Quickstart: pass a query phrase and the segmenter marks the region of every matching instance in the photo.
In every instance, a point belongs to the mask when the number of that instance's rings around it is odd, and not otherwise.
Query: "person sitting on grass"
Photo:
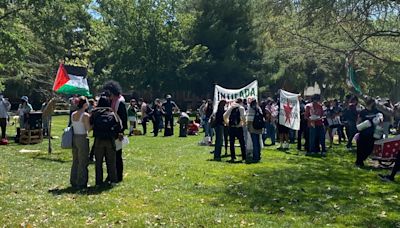
[[[181,113],[179,117],[179,118],[178,122],[180,126],[180,130],[179,137],[187,137],[188,131],[188,127],[190,118],[186,111],[186,108],[184,108]]]
[[[198,135],[200,128],[200,124],[195,121],[197,120],[191,120],[188,125],[188,135]]]

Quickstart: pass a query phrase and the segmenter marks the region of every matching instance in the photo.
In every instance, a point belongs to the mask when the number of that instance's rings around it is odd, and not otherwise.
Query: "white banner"
[[[300,128],[300,110],[299,99],[298,101],[299,94],[296,94],[292,93],[282,90],[280,90],[280,103],[279,120],[279,124],[283,125],[291,129],[295,130],[299,130]]]
[[[215,85],[214,96],[214,112],[216,112],[218,105],[219,101],[223,100],[227,100],[228,104],[233,102],[238,98],[246,99],[250,97],[254,97],[258,100],[258,81],[256,80],[254,81],[248,85],[240,89],[227,89],[222,87],[218,85]]]

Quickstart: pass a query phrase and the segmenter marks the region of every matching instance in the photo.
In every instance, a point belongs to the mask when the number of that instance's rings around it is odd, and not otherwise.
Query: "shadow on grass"
[[[43,154],[42,154],[39,153],[34,156],[31,157],[34,159],[46,161],[61,163],[61,164],[65,163],[69,163],[72,161],[70,160],[66,160],[58,157],[54,158],[56,157],[49,157],[49,156],[47,153],[44,157]]]
[[[226,188],[222,190],[223,194],[218,194],[222,189],[207,189],[219,195],[217,201],[226,205],[231,204],[240,207],[242,213],[262,213],[282,215],[286,213],[304,218],[311,221],[331,224],[338,223],[344,225],[368,227],[396,227],[398,221],[378,214],[384,211],[398,211],[394,209],[400,208],[400,202],[389,198],[399,193],[400,186],[392,186],[388,188],[384,183],[380,183],[378,179],[371,179],[371,171],[357,170],[350,164],[345,166],[336,163],[331,160],[311,157],[287,160],[288,167],[269,169],[265,167],[252,167],[246,175],[236,172],[237,179],[224,180]],[[342,220],[343,215],[350,217],[357,216],[356,220]],[[377,174],[372,172],[373,177]]]
[[[61,163],[69,163],[72,161],[67,161],[59,158],[55,158],[41,157],[33,157],[33,159],[36,159],[46,161]]]
[[[104,185],[102,186],[96,186],[90,187],[83,189],[78,189],[70,186],[62,189],[57,188],[48,190],[48,192],[54,195],[72,194],[89,195],[98,195],[104,192],[106,192],[112,189],[114,187],[110,185]]]

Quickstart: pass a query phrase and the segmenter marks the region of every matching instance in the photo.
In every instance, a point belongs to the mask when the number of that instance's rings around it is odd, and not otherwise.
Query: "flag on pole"
[[[355,70],[351,64],[350,64],[347,66],[348,70],[347,75],[348,73],[347,84],[350,86],[354,88],[357,93],[362,94],[362,91],[360,85],[357,83],[356,78],[356,74]]]
[[[60,64],[53,87],[53,90],[58,93],[69,95],[76,94],[86,96],[91,96],[86,76],[87,74],[87,69],[83,67],[70,66],[66,65]]]

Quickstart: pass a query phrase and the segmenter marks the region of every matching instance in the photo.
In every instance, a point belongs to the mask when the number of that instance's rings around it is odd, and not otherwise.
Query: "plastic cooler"
[[[371,156],[372,159],[377,160],[381,162],[389,162],[393,163],[396,159],[398,152],[399,154],[400,148],[400,134],[395,137],[386,139],[377,140],[374,144],[374,148],[373,152]]]

